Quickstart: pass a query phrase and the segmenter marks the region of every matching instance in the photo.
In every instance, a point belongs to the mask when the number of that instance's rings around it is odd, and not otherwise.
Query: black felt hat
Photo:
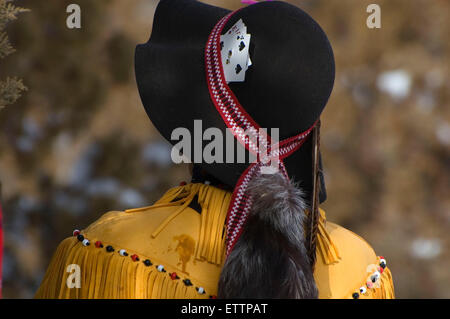
[[[279,128],[280,140],[293,136],[310,128],[319,117],[328,100],[333,87],[335,72],[332,48],[323,30],[309,15],[297,7],[281,1],[267,1],[247,6],[235,14],[224,27],[224,32],[242,18],[251,37],[249,53],[252,63],[246,73],[244,82],[230,82],[229,86],[245,109],[262,128]],[[174,145],[179,141],[171,141],[172,130],[181,127],[194,131],[194,120],[202,119],[202,129],[215,127],[225,132],[226,126],[211,100],[205,75],[205,46],[209,36],[216,23],[231,11],[192,0],[160,0],[156,10],[151,37],[148,42],[137,46],[135,56],[135,72],[140,95],[147,114],[155,126],[166,139]],[[312,191],[312,137],[308,139],[300,149],[284,160],[289,176],[298,182],[309,198]],[[200,163],[201,168],[232,188],[249,164],[227,163]],[[326,199],[324,180],[321,173],[320,203]]]

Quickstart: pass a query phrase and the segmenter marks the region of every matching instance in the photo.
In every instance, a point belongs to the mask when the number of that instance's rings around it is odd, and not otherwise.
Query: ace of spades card
[[[245,74],[249,66],[251,66],[251,61],[249,55],[249,48],[251,35],[247,33],[247,29],[241,18],[225,34],[221,36],[221,56],[224,73],[227,83],[232,82],[245,82]]]

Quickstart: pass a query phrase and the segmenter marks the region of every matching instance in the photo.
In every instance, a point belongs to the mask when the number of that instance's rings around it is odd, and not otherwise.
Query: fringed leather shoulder
[[[392,278],[390,271],[386,266],[386,260],[382,257],[378,257],[371,246],[362,238],[356,234],[336,224],[326,221],[325,213],[322,209],[321,212],[317,252],[320,257],[317,260],[314,276],[319,290],[319,298],[326,299],[345,299],[349,298],[358,299],[388,299],[395,298],[394,289]]]
[[[35,296],[39,298],[215,298],[221,270],[225,257],[225,220],[231,193],[209,185],[195,183],[173,188],[152,206],[127,210],[123,212],[116,211],[107,213],[84,230],[74,232],[74,236],[66,239],[60,244],[52,259],[41,285]],[[319,291],[319,298],[354,298],[357,291],[359,298],[393,298],[394,294],[391,275],[384,259],[378,258],[371,247],[359,236],[335,224],[326,221],[325,213],[321,210],[317,250],[318,256],[314,275]],[[73,279],[74,272],[70,265],[79,265],[80,287],[71,288],[67,281]],[[377,271],[379,275],[369,288],[360,291]],[[201,208],[201,213],[189,207],[195,200]],[[380,260],[384,261],[384,268],[381,267]]]
[[[214,298],[217,292],[217,284],[225,254],[225,233],[224,228],[227,209],[231,194],[221,189],[203,184],[188,184],[170,190],[152,206],[108,213],[85,229],[62,242],[54,255],[40,288],[36,294],[36,298],[188,298]],[[71,273],[66,271],[70,264],[79,265],[81,276],[80,288],[69,288],[66,282]],[[188,206],[195,199],[201,207],[201,213]]]

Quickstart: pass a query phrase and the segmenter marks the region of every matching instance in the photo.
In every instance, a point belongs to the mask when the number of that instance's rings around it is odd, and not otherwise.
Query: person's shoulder
[[[364,263],[368,263],[376,261],[377,256],[372,246],[361,236],[348,229],[341,226],[335,223],[327,221],[325,226],[327,230],[333,241],[337,243],[339,250],[341,254],[341,258],[346,257],[349,259],[359,260]]]
[[[201,215],[195,210],[188,207],[166,204],[121,211],[111,211],[104,214],[89,226],[75,231],[73,235],[62,241],[54,254],[42,283],[34,297],[38,298],[208,298],[209,294],[215,294],[220,267],[205,261],[196,260],[195,255],[201,221]],[[79,273],[92,275],[81,276],[80,289],[70,289],[65,284],[70,274],[65,270],[74,265],[78,266]]]
[[[323,258],[318,257],[315,272],[315,276],[318,286],[321,298],[351,298],[356,293],[360,293],[360,288],[367,289],[367,281],[371,281],[371,276],[379,270],[380,259],[377,255],[372,247],[365,239],[353,232],[337,224],[327,221],[324,224],[327,234],[326,238],[321,240],[328,240],[330,245],[335,249],[337,256],[332,262],[328,262]],[[319,247],[319,255],[321,254]]]
[[[200,215],[192,209],[183,209],[181,214],[180,207],[167,205],[163,206],[158,205],[131,209],[123,211],[111,211],[104,214],[97,220],[82,231],[85,236],[93,241],[100,241],[114,246],[118,248],[133,251],[143,255],[156,256],[167,253],[168,246],[174,239],[175,234],[179,234],[181,229],[186,238],[194,238],[197,234],[200,222]]]

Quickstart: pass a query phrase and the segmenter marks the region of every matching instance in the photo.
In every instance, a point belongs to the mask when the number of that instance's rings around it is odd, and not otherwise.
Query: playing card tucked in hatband
[[[245,73],[251,64],[249,53],[249,48],[251,35],[247,33],[247,28],[241,18],[223,35],[221,35],[221,55],[224,73],[227,83],[232,82],[241,82],[245,81]]]

